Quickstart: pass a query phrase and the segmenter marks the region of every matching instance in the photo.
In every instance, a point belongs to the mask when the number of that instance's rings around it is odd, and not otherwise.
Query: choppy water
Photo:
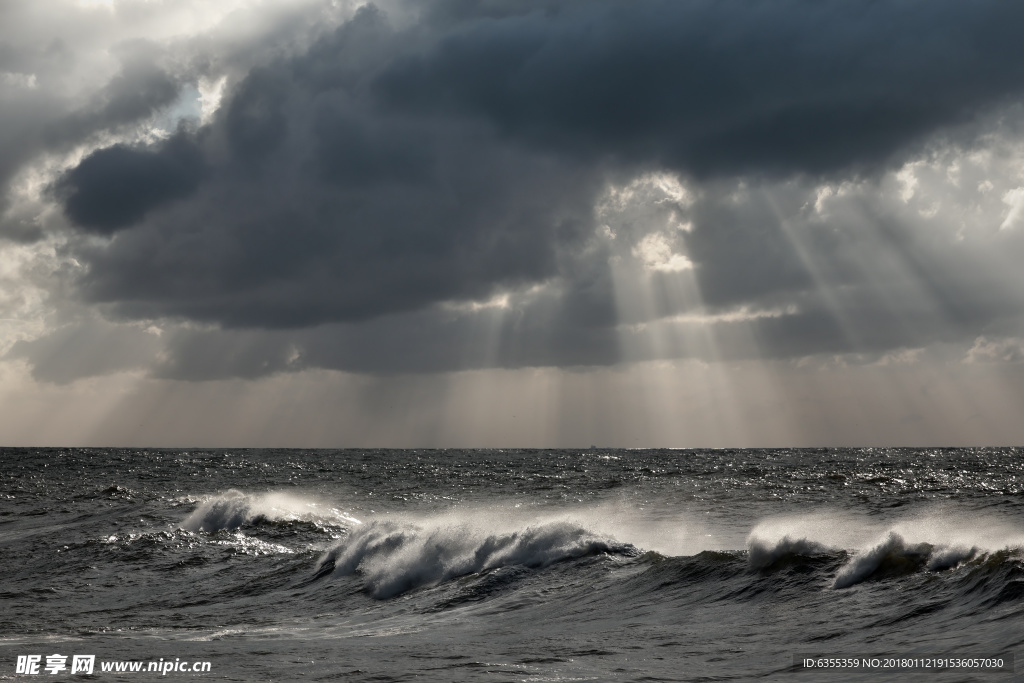
[[[3,449],[0,481],[0,678],[59,680],[58,675],[17,676],[17,655],[94,653],[98,660],[210,660],[210,674],[170,673],[166,679],[428,681],[840,680],[889,680],[908,674],[811,672],[794,669],[793,654],[1014,655],[1024,643],[1024,457],[1016,449],[642,450],[435,451]],[[1004,680],[1021,676],[1006,672],[919,674],[920,680]],[[97,672],[94,680],[141,680],[154,675]]]

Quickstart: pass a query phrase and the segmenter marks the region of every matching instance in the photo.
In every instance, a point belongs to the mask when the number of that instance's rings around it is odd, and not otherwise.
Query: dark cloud
[[[65,212],[71,220],[89,232],[109,234],[138,222],[150,211],[171,201],[188,197],[199,187],[204,169],[203,155],[187,134],[180,133],[155,150],[131,148],[120,144],[93,152],[78,165],[60,178],[56,185],[56,192],[62,196]]]
[[[592,200],[604,181],[599,168],[500,141],[489,125],[470,119],[413,115],[379,109],[364,91],[365,74],[352,72],[348,61],[349,41],[383,43],[398,51],[405,37],[394,34],[375,10],[365,10],[336,35],[302,58],[256,71],[236,88],[214,125],[204,135],[211,159],[221,155],[192,200],[173,203],[123,232],[107,246],[90,246],[79,252],[91,264],[83,292],[93,301],[114,303],[121,314],[136,317],[179,316],[231,326],[288,327],[357,320],[423,307],[440,301],[485,298],[498,290],[554,277],[560,250],[573,250],[591,231]],[[86,162],[69,173],[76,187],[88,187],[81,200],[116,197],[119,190],[99,174],[109,165]],[[109,220],[121,227],[128,213],[149,209],[157,200],[179,195],[186,189],[176,173],[160,171],[152,199],[144,197]],[[116,161],[144,162],[161,170],[172,149],[168,145],[140,156],[119,149]],[[81,224],[83,213],[68,201],[64,210]]]
[[[114,50],[120,62],[120,68],[114,77],[94,92],[83,102],[70,101],[64,104],[70,110],[46,123],[44,142],[53,148],[82,143],[92,134],[101,131],[115,130],[120,126],[146,119],[174,102],[179,96],[182,85],[182,76],[173,74],[163,62],[167,61],[167,56],[161,47],[148,41],[133,41]]]
[[[45,121],[41,134],[41,146],[50,151],[66,151],[89,141],[98,134],[116,132],[148,119],[177,100],[181,93],[182,81],[153,62],[154,56],[150,54],[136,56],[133,50],[116,76],[102,88],[92,95],[86,103],[71,107],[64,114]],[[112,178],[111,183],[118,182]]]
[[[225,119],[226,134],[234,157],[242,164],[251,164],[260,161],[274,151],[283,141],[287,132],[287,121],[284,111],[288,88],[287,73],[276,73],[269,69],[256,69],[240,86],[227,108]]]
[[[997,285],[996,294],[962,265],[983,263],[987,256],[917,244],[903,214],[889,208],[825,217],[810,210],[815,183],[848,179],[868,183],[949,128],[1020,97],[1024,83],[1023,6],[1004,2],[811,3],[801,0],[480,2],[458,1],[396,5],[393,16],[370,6],[298,55],[269,58],[233,86],[212,124],[149,147],[112,146],[92,153],[62,178],[57,187],[66,216],[84,232],[111,236],[107,242],[73,238],[68,248],[84,265],[78,293],[114,317],[200,321],[215,329],[185,331],[170,340],[162,374],[178,377],[252,376],[313,366],[368,372],[436,371],[470,367],[614,363],[624,357],[618,325],[686,313],[712,316],[743,309],[751,318],[720,327],[721,356],[742,356],[757,351],[769,357],[905,346],[926,338],[955,339],[1020,309],[1011,287]],[[652,227],[616,225],[621,245],[600,245],[595,204],[609,186],[653,170],[678,172],[700,195],[675,211],[691,228],[664,239],[691,260],[699,299],[679,297],[679,274],[645,270],[630,250]],[[179,81],[157,68],[139,68],[110,85],[111,92],[138,94],[103,98],[104,120],[147,115],[173,99]],[[613,260],[649,286],[650,307],[627,312],[616,301]],[[547,289],[506,309],[452,313],[451,304],[529,290],[539,283]],[[703,354],[684,344],[646,356]],[[137,76],[145,87],[121,88]],[[936,270],[957,262],[953,276]]]
[[[613,326],[589,326],[565,322],[561,316],[580,309],[556,296],[528,305],[507,310],[493,309],[471,312],[465,310],[433,309],[381,317],[357,324],[333,324],[298,330],[265,330],[179,329],[168,338],[161,362],[154,371],[161,377],[196,381],[239,377],[251,379],[277,373],[316,368],[383,375],[445,372],[497,367],[580,366],[613,364],[622,359],[617,335]]]
[[[779,207],[780,194],[755,187],[752,191],[745,191],[742,199],[734,198],[725,188],[707,193],[688,213],[694,229],[683,237],[686,252],[694,263],[704,302],[713,307],[729,307],[754,302],[769,306],[783,295],[790,295],[814,286],[814,280],[782,225],[784,211],[792,207]]]
[[[443,3],[444,27],[421,45],[396,57],[372,82],[373,91],[392,107],[428,112],[471,113],[493,122],[507,135],[542,146],[591,156],[659,163],[700,175],[773,172],[829,172],[878,162],[941,125],[966,118],[997,99],[1018,96],[1024,83],[1024,49],[1013,28],[1024,20],[1024,7],[993,1],[971,3],[913,1],[904,3],[698,0],[648,0],[643,2],[487,3]]]
[[[25,65],[42,71],[41,77],[32,72],[32,87],[5,87],[0,81],[0,112],[5,124],[0,132],[0,236],[31,242],[43,236],[38,226],[24,221],[2,220],[10,182],[23,167],[43,152],[65,153],[101,134],[113,132],[150,117],[176,100],[181,90],[181,81],[158,64],[161,55],[155,46],[145,43],[121,47],[122,68],[102,87],[80,98],[57,95],[42,79],[56,79],[49,71],[55,70],[53,52],[61,56],[60,63],[70,60],[58,41],[41,54],[32,55]],[[91,154],[82,164],[88,169],[68,174],[91,183],[85,194],[114,195],[127,178],[111,170],[119,154],[123,171],[132,172],[124,165],[130,157],[144,158],[143,152],[116,145],[111,152]],[[104,232],[137,221],[144,214],[126,207],[125,213],[112,224],[104,218],[97,219],[94,206],[85,207],[85,213],[79,213],[82,198],[72,198],[68,209],[79,225]],[[181,169],[179,183],[197,185],[201,168],[193,164]],[[150,164],[150,168],[140,169],[144,175],[162,174]],[[181,145],[175,142],[170,145],[172,156],[181,151]],[[131,195],[125,195],[126,202],[143,201]]]
[[[102,320],[90,318],[66,323],[37,339],[17,341],[3,356],[8,359],[23,359],[32,366],[32,376],[37,380],[60,384],[67,384],[77,379],[149,367],[161,345],[158,337],[137,327],[113,325]]]

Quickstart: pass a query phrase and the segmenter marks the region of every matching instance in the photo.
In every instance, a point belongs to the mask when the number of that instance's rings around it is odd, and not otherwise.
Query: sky
[[[7,445],[218,447],[723,447],[1019,445],[1024,442],[1024,64],[1024,4],[992,0],[834,0],[380,0],[0,0],[0,443]]]

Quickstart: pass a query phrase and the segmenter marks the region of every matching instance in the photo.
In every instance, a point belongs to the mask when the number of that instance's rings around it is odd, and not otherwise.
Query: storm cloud
[[[1015,31],[1024,19],[1024,9],[1002,3],[907,2],[895,4],[864,2],[809,3],[802,0],[646,2],[485,3],[442,3],[428,7],[422,43],[393,59],[373,81],[370,88],[389,106],[419,111],[477,115],[493,123],[503,135],[588,158],[661,165],[701,176],[750,173],[832,172],[878,164],[938,126],[967,118],[989,103],[1018,96],[1024,77],[1024,51]]]
[[[602,365],[659,358],[795,358],[815,354],[882,353],[936,343],[971,344],[978,335],[1019,335],[1024,284],[1001,259],[1024,251],[1013,213],[1019,172],[1020,100],[1024,90],[1024,6],[1007,2],[727,1],[443,1],[363,5],[314,40],[286,43],[293,24],[282,23],[264,51],[256,44],[219,61],[216,39],[127,45],[122,70],[20,152],[5,155],[13,168],[35,151],[91,141],[88,151],[53,178],[46,191],[66,220],[48,227],[77,265],[65,277],[73,299],[115,321],[140,321],[167,328],[159,354],[146,339],[155,375],[189,380],[246,377],[316,368],[383,374],[497,367]],[[230,76],[219,108],[206,119],[187,118],[163,136],[116,137],[118,126],[167,114],[193,81],[216,76],[219,68]],[[42,359],[54,337],[19,344],[18,358]]]
[[[108,234],[138,222],[151,210],[176,199],[187,197],[199,187],[203,168],[202,158],[194,145],[184,136],[179,135],[153,152],[117,145],[94,152],[61,178],[57,185],[57,192],[64,195],[63,204],[69,218],[83,229],[101,234]]]

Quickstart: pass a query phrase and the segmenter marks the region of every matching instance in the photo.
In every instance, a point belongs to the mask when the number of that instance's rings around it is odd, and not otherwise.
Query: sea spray
[[[803,538],[791,538],[787,535],[775,541],[769,541],[752,535],[748,541],[748,561],[751,568],[760,570],[771,569],[784,564],[788,564],[803,558],[825,554],[831,550],[822,544]]]
[[[846,588],[871,578],[891,578],[913,573],[926,565],[933,547],[926,543],[911,544],[905,541],[903,537],[894,532],[889,532],[885,539],[868,549],[853,556],[848,563],[841,568],[832,586],[838,589]]]
[[[453,524],[435,520],[418,524],[387,521],[372,521],[349,534],[320,559],[318,573],[331,566],[337,575],[362,574],[368,594],[376,598],[388,598],[415,588],[434,585],[456,577],[506,566],[544,567],[556,562],[604,553],[631,556],[640,554],[634,546],[601,536],[573,523],[562,521],[547,522],[516,529],[499,530],[468,522]]]
[[[360,524],[359,520],[339,510],[288,493],[270,492],[259,494],[248,494],[234,489],[208,497],[182,523],[182,528],[192,531],[205,531],[232,530],[261,520],[272,521],[303,521],[330,525],[345,528]]]

